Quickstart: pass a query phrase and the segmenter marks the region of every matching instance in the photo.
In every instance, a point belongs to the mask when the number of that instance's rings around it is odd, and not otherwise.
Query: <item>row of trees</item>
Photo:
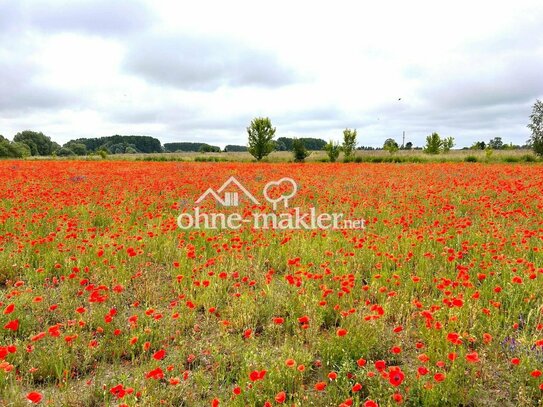
[[[82,138],[70,141],[62,147],[40,132],[28,131],[16,133],[12,142],[0,135],[0,157],[8,157],[45,156],[53,154],[62,155],[85,155],[89,153],[152,153],[182,151],[221,152],[221,148],[204,143],[166,143],[163,148],[159,140],[148,136],[125,136],[115,135],[110,137],[92,138]],[[258,161],[275,150],[284,151],[293,151],[295,161],[303,161],[309,154],[309,150],[325,150],[331,162],[335,162],[342,151],[346,160],[351,159],[357,147],[357,130],[346,129],[343,133],[343,143],[311,138],[291,138],[281,137],[274,141],[276,129],[272,125],[270,119],[260,117],[253,119],[248,129],[248,147],[231,145],[225,147],[225,151],[249,151]],[[536,99],[528,126],[532,133],[528,145],[538,155],[543,156],[543,102]],[[423,152],[430,154],[447,153],[454,145],[453,137],[441,138],[438,133],[433,133],[427,137]],[[471,148],[497,150],[515,147],[505,145],[500,137],[495,137],[487,143],[481,141],[474,143]],[[383,148],[392,154],[401,149],[413,149],[411,141],[401,148],[394,139],[390,138],[385,141]],[[371,149],[363,146],[358,149]]]
[[[276,149],[278,143],[274,141],[276,128],[272,127],[270,118],[254,118],[247,130],[248,134],[248,151],[259,161]],[[532,133],[528,146],[532,148],[537,155],[543,156],[543,101],[537,100],[533,107],[528,126]],[[323,146],[331,162],[335,162],[342,151],[346,161],[350,160],[356,148],[356,130],[346,129],[343,134],[343,141],[341,145],[337,142],[330,141]],[[443,138],[435,132],[426,137],[426,143],[423,149],[423,153],[432,154],[448,153],[456,144],[453,137]],[[294,139],[288,144],[284,143],[285,138],[279,138],[284,146],[293,153],[295,161],[304,161],[309,154],[305,139]],[[477,142],[470,148],[475,149],[505,149],[514,147],[505,145],[500,137],[495,137],[487,144],[483,142]],[[384,142],[383,149],[393,154],[400,149],[413,149],[412,142],[400,147],[394,139],[390,138]],[[311,150],[318,150],[311,144]]]
[[[270,118],[259,117],[252,120],[247,130],[248,134],[248,150],[258,162],[277,148],[274,139],[276,128],[272,126]],[[341,152],[343,152],[345,161],[349,161],[353,158],[357,143],[357,133],[356,129],[345,129],[343,133],[343,141],[341,144],[331,140],[323,146],[331,162],[337,161]],[[454,145],[453,137],[441,138],[436,132],[427,137],[427,142],[423,152],[431,154],[447,153]],[[295,162],[303,162],[310,153],[303,139],[293,138],[289,150],[293,152]],[[389,138],[384,142],[383,149],[388,151],[392,154],[401,148],[394,139]],[[412,148],[412,143],[406,143],[407,150]]]
[[[154,153],[163,151],[161,143],[158,139],[146,136],[125,136],[115,135],[110,137],[92,138],[83,138],[70,141],[61,146],[40,132],[26,130],[15,135],[12,143],[0,135],[0,157],[8,157],[19,158],[29,156],[49,156],[54,154],[59,156],[86,155],[90,153],[107,153],[111,154],[130,153]]]
[[[272,126],[270,118],[259,117],[252,120],[249,127],[247,127],[248,137],[248,151],[258,161],[265,157],[277,148],[277,143],[274,139],[276,128]],[[335,162],[339,156],[340,152],[343,151],[345,158],[348,159],[352,157],[356,148],[356,141],[357,135],[356,130],[346,129],[344,132],[344,138],[342,146],[336,142],[330,141],[321,147],[327,152],[330,161]],[[290,149],[293,153],[295,162],[303,162],[310,153],[303,139],[293,138],[291,143],[289,143]],[[310,139],[314,141],[319,139]]]

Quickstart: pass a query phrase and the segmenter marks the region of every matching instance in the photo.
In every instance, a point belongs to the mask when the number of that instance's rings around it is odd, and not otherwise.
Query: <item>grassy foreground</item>
[[[0,406],[26,406],[29,402],[71,406],[125,405],[248,406],[278,405],[315,406],[459,405],[488,406],[543,405],[543,214],[543,172],[538,165],[439,163],[395,165],[341,164],[277,164],[97,161],[2,161],[0,171]],[[217,189],[232,174],[261,200],[263,184],[287,175],[298,182],[299,190],[291,205],[366,218],[366,230],[337,231],[211,230],[182,231],[175,221],[208,186]],[[267,209],[244,201],[244,214]],[[218,210],[210,201],[203,210]]]

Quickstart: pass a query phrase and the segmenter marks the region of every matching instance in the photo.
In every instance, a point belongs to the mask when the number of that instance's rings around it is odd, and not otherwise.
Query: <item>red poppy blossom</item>
[[[36,404],[41,402],[43,398],[43,396],[41,393],[33,391],[33,392],[28,393],[26,397],[31,403],[35,403]]]
[[[326,387],[327,386],[325,382],[319,382],[315,384],[315,390],[320,391],[324,391]]]
[[[401,369],[398,367],[393,367],[389,369],[389,376],[388,374],[389,382],[390,384],[395,387],[400,386],[403,381],[405,376]]]
[[[336,333],[338,337],[342,337],[346,335],[347,335],[348,331],[346,330],[347,329],[339,328]]]
[[[280,404],[284,402],[286,399],[286,393],[284,391],[280,391],[275,397],[275,401]]]
[[[153,358],[156,360],[160,360],[164,359],[164,358],[166,354],[165,349],[164,351],[163,349],[158,351],[153,354]]]

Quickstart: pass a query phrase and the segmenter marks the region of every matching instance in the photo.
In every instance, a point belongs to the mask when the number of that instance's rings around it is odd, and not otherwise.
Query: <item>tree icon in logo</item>
[[[273,204],[273,210],[277,210],[277,205],[279,202],[283,202],[285,208],[288,208],[288,200],[292,198],[297,192],[297,184],[293,179],[285,177],[278,180],[269,182],[264,186],[263,190],[263,194],[266,200]],[[276,198],[270,197],[268,193],[270,188],[276,187],[281,188],[282,183],[287,183],[292,186],[291,190],[287,189],[288,193],[287,194],[283,194]]]

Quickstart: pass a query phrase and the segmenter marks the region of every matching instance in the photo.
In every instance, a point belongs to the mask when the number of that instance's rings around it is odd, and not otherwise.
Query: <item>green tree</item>
[[[0,157],[13,158],[24,158],[30,155],[30,148],[26,144],[18,142],[12,142],[0,135]]]
[[[46,136],[40,132],[36,132],[28,130],[15,134],[13,141],[16,142],[20,142],[26,144],[30,149],[31,155],[36,156],[44,156],[51,155],[53,151],[53,143],[50,138]]]
[[[208,145],[209,144],[204,144],[200,147],[199,152],[203,153],[216,152],[221,152],[220,147]]]
[[[79,156],[83,156],[87,154],[87,149],[85,145],[86,144],[80,143],[71,142],[64,144],[63,148],[64,147],[67,148],[77,155]]]
[[[500,150],[504,148],[504,144],[501,137],[496,137],[492,139],[491,139],[488,144],[489,148],[496,150]]]
[[[413,143],[411,142],[407,142],[405,145],[405,150],[411,150],[413,147]]]
[[[354,130],[348,129],[343,130],[343,136],[344,136],[342,148],[346,160],[350,160],[353,154],[356,148],[357,140],[357,132],[355,128]]]
[[[55,153],[60,157],[74,156],[75,154],[72,150],[66,147],[62,147]]]
[[[335,162],[338,158],[341,151],[341,147],[339,143],[338,142],[334,142],[331,140],[325,145],[325,150],[327,154],[330,161],[331,162]]]
[[[245,152],[247,151],[247,147],[246,146],[234,145],[226,145],[224,149],[224,152]]]
[[[477,150],[484,150],[486,147],[486,143],[483,141],[477,141],[479,142],[475,142],[470,148],[470,149]]]
[[[527,127],[530,129],[532,134],[529,143],[536,154],[543,157],[543,101],[537,99],[532,109],[532,113],[530,116],[530,122]]]
[[[442,140],[442,150],[444,153],[448,153],[454,146],[454,138],[452,137],[447,137]]]
[[[423,153],[432,154],[439,154],[441,150],[442,146],[442,141],[438,133],[434,132],[426,138],[426,144],[423,150],[425,152]]]
[[[292,150],[294,157],[295,162],[304,162],[305,160],[310,154],[307,150],[304,143],[301,139],[294,138],[293,142],[293,146]]]
[[[273,150],[275,146],[273,141],[276,130],[272,125],[270,119],[266,117],[266,118],[260,117],[253,119],[249,127],[247,127],[248,137],[248,152],[255,157],[258,162],[264,157],[270,154]]]
[[[398,151],[399,150],[399,146],[397,142],[394,139],[390,138],[384,141],[383,149],[387,151],[391,154],[392,154]]]

